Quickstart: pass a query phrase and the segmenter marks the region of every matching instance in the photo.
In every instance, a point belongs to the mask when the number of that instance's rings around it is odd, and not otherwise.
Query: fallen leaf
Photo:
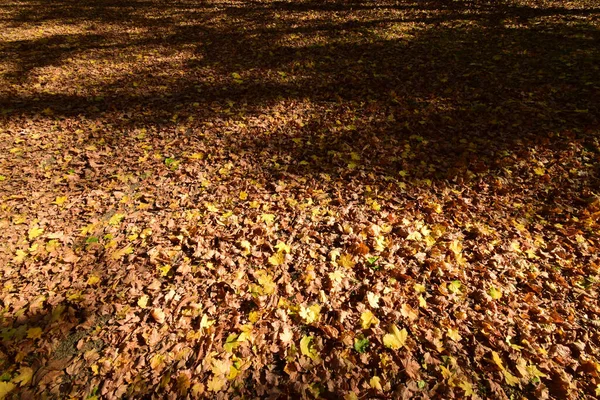
[[[161,324],[165,322],[166,316],[162,309],[158,308],[155,308],[151,311],[151,315],[154,320],[158,323]]]
[[[399,330],[399,328],[395,325],[391,325],[391,332],[383,336],[383,342],[384,346],[389,348],[393,350],[397,350],[401,348],[405,345],[407,338],[408,334],[406,329]]]

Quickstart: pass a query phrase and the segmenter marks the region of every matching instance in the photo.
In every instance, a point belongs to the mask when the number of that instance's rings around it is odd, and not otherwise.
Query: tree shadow
[[[422,174],[429,178],[448,178],[470,156],[492,169],[501,160],[500,153],[538,142],[539,135],[587,132],[597,126],[600,111],[597,96],[600,83],[598,42],[600,31],[592,25],[568,17],[598,14],[598,9],[574,9],[516,7],[485,2],[459,2],[430,1],[384,4],[369,3],[261,2],[232,6],[201,19],[192,14],[176,21],[168,18],[153,20],[138,16],[146,10],[156,14],[166,7],[143,3],[139,10],[107,1],[92,5],[69,3],[68,15],[97,23],[126,20],[153,29],[133,39],[113,40],[107,35],[57,35],[47,39],[11,42],[3,45],[3,53],[16,61],[15,75],[23,79],[31,72],[48,64],[61,69],[62,60],[90,51],[125,52],[146,47],[193,48],[191,59],[182,63],[176,73],[169,64],[152,65],[147,70],[95,83],[73,82],[88,89],[88,93],[43,93],[5,94],[0,97],[0,107],[11,110],[5,117],[34,115],[51,108],[54,116],[77,116],[94,119],[123,113],[130,124],[168,124],[172,114],[198,115],[196,126],[221,118],[231,118],[218,111],[209,111],[212,104],[241,103],[249,115],[259,115],[276,102],[308,100],[316,105],[306,125],[277,138],[249,134],[247,146],[279,152],[290,151],[290,159],[302,160],[321,152],[315,172],[331,171],[341,166],[341,160],[325,156],[340,146],[364,155],[374,167],[392,174],[402,167],[397,161],[405,143],[416,135],[430,144],[414,152],[413,158],[433,163],[435,172]],[[327,20],[327,14],[358,9],[418,10],[402,16],[393,14],[349,21]],[[357,120],[340,130],[324,110],[333,107],[340,116]],[[304,135],[317,147],[299,149],[291,141]],[[177,4],[166,8],[185,11],[205,6]],[[295,16],[311,11],[317,16],[305,21]],[[466,144],[488,147],[476,155]],[[132,87],[133,80],[144,82],[144,90]],[[216,15],[225,20],[220,26],[210,20]],[[364,149],[374,139],[384,145]],[[17,17],[26,23],[34,15]],[[368,118],[360,118],[360,113],[372,113]],[[291,16],[277,17],[288,10]],[[546,22],[545,16],[559,19]],[[40,12],[40,20],[49,18]],[[528,21],[539,18],[532,26]]]

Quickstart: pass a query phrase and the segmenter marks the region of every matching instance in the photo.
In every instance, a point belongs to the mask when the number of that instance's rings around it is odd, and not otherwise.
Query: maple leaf
[[[283,344],[288,344],[292,341],[293,337],[293,333],[291,329],[288,327],[286,327],[280,334],[280,339]]]
[[[16,254],[12,261],[16,264],[20,264],[24,261],[28,254],[27,252],[21,249],[17,249],[19,250],[16,250]]]
[[[216,376],[212,378],[207,382],[207,390],[212,392],[216,392],[220,391],[224,388],[227,383],[227,379],[222,376]]]
[[[366,329],[370,328],[371,325],[376,325],[380,322],[370,310],[367,310],[362,313],[360,318],[361,320],[361,325],[362,329]]]
[[[87,285],[92,286],[96,284],[101,280],[99,276],[93,274],[89,276],[87,281],[86,282]]]
[[[380,296],[372,292],[367,292],[367,298],[369,305],[373,308],[379,308],[379,304]]]
[[[361,354],[366,352],[368,348],[369,344],[369,340],[367,338],[361,337],[359,338],[355,338],[354,341],[354,350]]]
[[[276,248],[281,252],[290,253],[291,249],[292,248],[288,245],[282,242],[278,242],[278,244],[274,247]]]
[[[9,382],[0,382],[0,399],[3,399],[16,387],[13,383]]]
[[[232,353],[234,349],[236,349],[241,343],[242,342],[238,340],[239,334],[234,333],[230,334],[229,334],[224,345],[223,344],[223,349],[227,352]]]
[[[62,206],[66,201],[67,200],[67,196],[59,196],[61,197],[56,197],[55,201],[51,204],[59,205],[57,206]]]
[[[381,381],[380,377],[376,376],[374,376],[370,379],[369,384],[371,387],[372,388],[376,390],[382,391],[383,389],[381,385]]]
[[[13,383],[18,384],[22,387],[25,386],[31,382],[33,375],[33,369],[29,367],[22,367],[20,368],[19,369],[19,374],[15,377],[12,380]]]
[[[112,226],[115,226],[119,225],[125,216],[125,214],[116,213],[109,219],[108,224]]]
[[[300,306],[299,314],[301,318],[303,318],[307,324],[311,324],[319,320],[320,316],[321,305],[315,304],[313,305],[305,308],[304,306]]]
[[[384,346],[389,348],[393,350],[397,350],[401,348],[405,345],[407,338],[408,334],[405,328],[401,330],[395,325],[391,325],[391,332],[383,336],[383,342]]]
[[[491,286],[489,290],[488,289],[488,293],[492,299],[497,300],[501,298],[502,296],[502,291],[494,286]]]
[[[28,230],[28,236],[29,240],[32,240],[38,237],[43,233],[44,229],[39,227],[40,226],[34,226]]]
[[[274,266],[278,266],[283,264],[285,261],[285,254],[282,252],[277,252],[268,258],[269,263]]]
[[[37,339],[41,338],[43,332],[42,328],[38,327],[32,327],[34,328],[29,328],[27,331],[27,337],[33,339]]]
[[[449,338],[456,342],[458,342],[463,339],[462,338],[457,329],[447,328],[447,334]]]
[[[266,224],[271,224],[273,223],[275,219],[275,215],[273,214],[263,214],[262,213],[261,218]]]
[[[454,280],[448,285],[448,289],[451,293],[456,294],[462,293],[461,292],[462,284],[460,281],[456,280]]]
[[[349,269],[354,267],[356,263],[353,260],[353,259],[352,255],[348,254],[343,254],[345,255],[341,255],[337,261],[337,264],[345,268]]]

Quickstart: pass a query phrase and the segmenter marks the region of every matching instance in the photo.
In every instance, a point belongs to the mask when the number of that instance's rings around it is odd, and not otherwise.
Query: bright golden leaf
[[[380,322],[370,310],[369,310],[362,312],[360,319],[361,321],[361,325],[362,329],[366,329],[370,328],[370,326],[375,325],[376,325]]]
[[[28,230],[28,236],[29,240],[32,240],[38,237],[43,233],[44,229],[37,226],[34,226]]]
[[[337,264],[341,266],[349,269],[354,267],[355,266],[355,262],[353,260],[352,256],[348,254],[344,254],[339,257]]]
[[[407,331],[403,328],[401,331],[396,325],[392,325],[391,330],[389,334],[384,335],[383,340],[383,345],[393,350],[397,350],[401,348],[405,345],[408,335]]]

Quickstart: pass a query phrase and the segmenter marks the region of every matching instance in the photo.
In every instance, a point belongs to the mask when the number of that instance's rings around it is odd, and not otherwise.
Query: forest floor
[[[600,393],[600,0],[470,1],[186,0],[4,0],[0,10],[0,398],[313,398],[346,399],[395,398],[592,399]]]

